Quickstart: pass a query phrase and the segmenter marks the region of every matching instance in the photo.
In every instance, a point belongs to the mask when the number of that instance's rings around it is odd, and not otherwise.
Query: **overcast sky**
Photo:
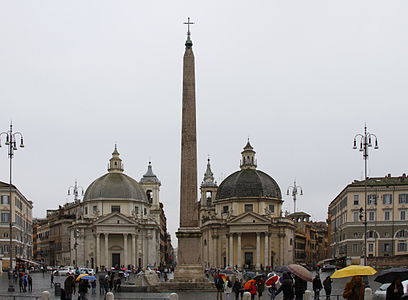
[[[352,149],[353,135],[362,132],[366,121],[370,131],[378,136],[381,149],[370,152],[369,176],[400,175],[407,170],[407,158],[408,34],[407,1],[235,1],[11,1],[1,0],[0,5],[0,131],[8,130],[10,119],[24,135],[26,148],[17,151],[14,160],[14,182],[27,198],[34,202],[34,217],[44,217],[46,209],[55,208],[69,200],[66,189],[76,180],[85,188],[94,180],[105,173],[115,142],[125,165],[125,172],[137,180],[146,172],[148,161],[152,161],[154,171],[162,182],[161,199],[165,206],[169,231],[173,234],[178,228],[182,67],[186,27],[182,23],[190,16],[195,24],[191,30],[196,63],[197,114],[199,177],[200,182],[205,170],[207,155],[211,156],[213,172],[218,181],[239,169],[240,153],[249,136],[257,154],[258,168],[270,174],[279,184],[285,199],[284,209],[293,209],[293,203],[285,191],[295,178],[305,193],[297,201],[297,208],[312,214],[314,220],[325,220],[329,202],[349,183],[364,176],[362,154]],[[0,150],[0,180],[8,182],[7,150]]]

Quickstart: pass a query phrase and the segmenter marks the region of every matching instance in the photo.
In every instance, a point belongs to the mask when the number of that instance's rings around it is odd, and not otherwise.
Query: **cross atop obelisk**
[[[190,36],[190,25],[194,24],[194,22],[190,22],[190,17],[188,17],[188,21],[183,23],[184,25],[185,23],[188,27],[187,35]]]

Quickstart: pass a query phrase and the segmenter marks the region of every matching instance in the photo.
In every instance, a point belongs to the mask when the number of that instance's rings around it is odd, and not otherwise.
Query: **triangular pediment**
[[[95,221],[95,225],[111,225],[115,224],[130,225],[136,225],[136,222],[133,220],[122,214],[118,212],[113,212],[115,213],[112,213],[102,217]]]
[[[270,221],[266,218],[258,214],[251,212],[247,212],[243,214],[236,217],[229,222],[228,223],[232,225],[238,224],[242,225],[243,224],[263,224],[270,223]]]

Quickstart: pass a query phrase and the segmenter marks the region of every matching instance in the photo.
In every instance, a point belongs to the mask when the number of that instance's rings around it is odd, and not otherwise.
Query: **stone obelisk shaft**
[[[183,70],[183,87],[182,110],[181,164],[180,206],[180,226],[176,235],[178,239],[178,250],[177,265],[174,276],[174,280],[180,282],[196,282],[205,281],[201,259],[201,232],[199,226],[197,192],[197,153],[196,130],[195,80],[194,56],[192,49],[192,43],[190,39],[190,33],[185,44],[186,47],[184,55]]]
[[[186,45],[183,64],[183,86],[182,109],[182,125],[181,148],[181,174],[180,197],[180,227],[198,227],[197,193],[197,150],[196,127],[196,111],[195,88],[195,79],[194,56],[191,46]]]

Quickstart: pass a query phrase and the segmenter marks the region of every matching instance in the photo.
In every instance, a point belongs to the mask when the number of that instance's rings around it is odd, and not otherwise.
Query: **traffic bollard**
[[[371,288],[365,288],[364,295],[364,300],[372,300],[373,298],[373,293]]]
[[[168,299],[173,300],[178,300],[179,298],[177,293],[171,293],[170,296],[170,298]]]
[[[108,292],[106,295],[106,300],[114,300],[114,294],[112,292]]]
[[[41,300],[50,300],[50,292],[46,291],[43,291],[41,294]]]
[[[251,298],[251,294],[248,292],[244,292],[243,297],[242,295],[242,300],[250,300]]]

